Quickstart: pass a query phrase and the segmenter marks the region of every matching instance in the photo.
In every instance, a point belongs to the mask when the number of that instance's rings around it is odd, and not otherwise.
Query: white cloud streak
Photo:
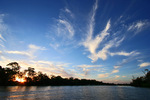
[[[0,14],[0,34],[4,34],[2,33],[6,32],[7,28],[6,24],[4,22],[4,17],[7,15],[4,14]]]
[[[138,52],[135,51],[133,54],[124,59],[116,65],[118,66],[122,66],[130,62],[138,59],[139,57],[138,56],[142,53]]]
[[[106,44],[105,45],[100,51],[99,50],[97,54],[92,54],[88,57],[93,60],[91,61],[94,62],[98,60],[98,58],[103,59],[101,60],[106,60],[108,55],[111,54],[109,50],[110,48],[115,47],[120,45],[121,41],[123,41],[122,37],[121,39],[116,38],[112,40],[111,40]]]
[[[67,8],[65,8],[65,12],[66,12],[73,18],[74,18],[74,14],[71,12],[72,11]]]
[[[122,51],[120,52],[110,53],[111,56],[119,55],[122,56],[129,56],[134,54],[138,54],[139,53],[134,51],[127,53],[129,52]]]
[[[64,51],[64,50],[69,49],[68,47],[72,47],[71,48],[74,47],[74,43],[76,40],[74,38],[76,34],[75,27],[76,29],[74,18],[75,17],[71,10],[67,8],[63,8],[65,9],[61,9],[59,14],[59,18],[58,19],[54,19],[54,24],[51,25],[50,30],[47,35],[47,36],[50,40],[50,46],[56,50],[60,52]],[[61,51],[58,48],[58,47],[61,48]]]
[[[104,28],[105,32],[103,31],[102,34],[103,32],[106,34],[101,36],[103,36],[100,40],[99,38],[99,42],[95,42],[95,41],[91,44],[87,42],[85,43],[88,44],[84,46],[89,48],[88,50],[90,51],[91,55],[87,56],[93,61],[91,62],[96,62],[99,58],[103,60],[106,60],[108,57],[108,55],[115,56],[117,55],[122,56],[134,56],[140,54],[140,53],[135,51],[129,52],[122,51],[120,52],[110,52],[109,48],[110,49],[116,47],[117,47],[121,44],[124,39],[124,37],[122,38],[117,37],[113,39],[106,43],[104,47],[96,53],[96,49],[97,49],[99,45],[103,40],[106,35],[109,35],[109,33],[107,33],[107,32],[110,27],[110,23],[108,20],[108,22],[105,29]]]
[[[31,59],[35,58],[34,53],[38,51],[39,50],[47,50],[45,49],[47,48],[38,46],[31,44],[29,45],[28,46],[29,49],[26,51],[5,51],[5,53],[12,54],[22,55],[30,57],[30,59]]]
[[[101,78],[105,78],[109,76],[109,73],[104,73],[106,74],[98,74],[98,77]]]
[[[58,22],[58,33],[62,35],[64,35],[70,39],[74,36],[75,32],[73,27],[68,21],[63,19],[59,19]]]
[[[0,44],[1,47],[6,47],[2,44]]]
[[[91,36],[88,37],[86,41],[83,42],[83,46],[88,49],[89,52],[94,55],[96,54],[96,50],[100,44],[107,35],[109,35],[109,33],[107,32],[110,27],[110,19],[107,23],[107,24],[104,30],[98,35],[93,39],[92,38],[88,38]]]
[[[146,62],[142,63],[139,65],[141,69],[142,68],[145,67],[150,66],[150,62]]]
[[[29,53],[25,51],[4,51],[7,53],[11,54],[15,54],[24,55],[31,56],[30,53]]]
[[[102,67],[104,65],[79,65],[76,67],[87,68],[98,67]]]
[[[121,67],[122,66],[114,66],[115,69],[117,69]]]
[[[46,50],[46,48],[44,47],[37,46],[33,44],[30,44],[28,45],[29,49],[36,50]]]
[[[0,23],[3,23],[3,17],[6,15],[4,14],[0,14]]]
[[[133,24],[128,27],[128,31],[135,31],[135,34],[139,33],[141,31],[150,24],[149,23],[149,22],[145,20],[141,20],[143,21],[138,21],[133,23]]]
[[[108,21],[106,26],[102,32],[100,32],[94,39],[92,35],[93,35],[94,26],[95,22],[95,17],[94,19],[96,12],[96,11],[98,7],[98,1],[96,1],[94,6],[93,7],[92,14],[90,19],[89,28],[88,26],[89,31],[88,29],[88,34],[86,39],[82,44],[86,49],[87,47],[87,50],[92,54],[88,57],[93,60],[91,61],[94,62],[98,59],[99,56],[97,56],[96,50],[107,35],[109,35],[108,31],[110,27],[110,20]],[[100,58],[102,58],[101,55]]]
[[[104,47],[102,47],[101,43],[104,42],[105,38],[110,35],[109,31],[111,26],[111,22],[109,19],[108,21],[106,25],[106,26],[103,31],[102,31],[97,35],[94,37],[93,36],[94,29],[95,23],[95,17],[98,6],[98,2],[97,0],[93,6],[93,8],[90,16],[88,28],[87,30],[88,30],[86,39],[82,42],[82,44],[86,49],[86,50],[90,52],[90,55],[88,55],[88,59],[89,58],[93,61],[91,62],[95,62],[99,59],[106,60],[110,54],[110,56],[134,56],[140,54],[140,53],[135,51],[127,52],[126,51],[112,52],[109,50],[112,48],[117,47],[124,41],[125,37],[126,36],[122,37],[124,36],[118,36],[114,38],[109,40],[109,41],[105,43]],[[136,30],[138,33],[142,28],[143,30],[143,27],[149,23],[145,21],[139,21],[137,22],[132,24],[128,29],[128,31],[131,30]],[[102,48],[102,49],[98,51],[97,50],[98,48],[99,50],[101,46]]]
[[[111,53],[109,50],[109,49],[114,47],[118,47],[124,39],[124,37],[122,38],[117,37],[113,39],[106,43],[104,47],[100,50],[98,52],[96,51],[100,46],[100,44],[104,41],[105,37],[109,35],[110,33],[108,32],[110,28],[111,24],[110,25],[110,21],[109,19],[103,31],[101,31],[98,35],[93,38],[93,33],[95,22],[95,17],[96,11],[98,7],[98,1],[96,1],[93,7],[92,12],[90,18],[88,29],[87,39],[86,37],[85,41],[82,42],[82,44],[87,50],[88,51],[91,53],[88,57],[93,61],[91,62],[96,62],[99,58],[103,60],[106,60],[108,56],[109,55],[113,56],[116,55],[125,56],[129,56],[133,54],[134,52],[134,51],[129,53],[125,52],[122,51],[122,52]]]
[[[86,40],[81,44],[86,48],[87,48],[87,49],[92,55],[96,55],[96,50],[100,44],[107,35],[108,35],[110,34],[106,31],[108,31],[110,27],[110,20],[108,21],[106,26],[104,30],[101,32],[94,38],[93,39],[93,35],[92,37],[95,23],[95,17],[96,11],[98,7],[98,1],[96,1],[94,6],[93,7],[92,14],[90,20],[88,30],[89,28],[88,33]]]
[[[1,34],[0,35],[0,39],[3,39],[1,40],[6,41]]]
[[[4,22],[4,17],[7,15],[3,14],[0,14],[0,46],[2,47],[6,47],[3,45],[4,44],[2,43],[6,41],[4,37],[3,37],[5,33],[6,35],[7,31],[7,27],[5,23]]]
[[[50,43],[50,46],[55,49],[58,49],[60,46],[60,44],[56,43],[54,44]]]
[[[114,69],[111,73],[118,73],[120,71],[118,69]]]
[[[90,18],[89,23],[89,25],[88,30],[89,28],[88,33],[87,40],[91,40],[92,38],[94,28],[95,22],[95,17],[96,11],[98,7],[98,0],[96,0],[96,1],[93,7]]]

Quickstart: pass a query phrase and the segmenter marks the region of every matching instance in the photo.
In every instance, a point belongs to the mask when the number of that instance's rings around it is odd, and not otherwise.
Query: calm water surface
[[[0,87],[0,100],[150,100],[150,89],[146,88],[141,88],[126,86],[28,86],[30,87],[24,86],[9,86],[7,87]]]

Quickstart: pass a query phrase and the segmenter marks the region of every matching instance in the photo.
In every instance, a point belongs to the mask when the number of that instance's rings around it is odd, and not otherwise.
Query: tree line
[[[149,87],[150,89],[150,71],[147,69],[146,69],[143,71],[144,75],[145,76],[139,76],[141,77],[134,78],[134,75],[131,83],[132,86],[141,87]]]
[[[52,85],[50,86],[71,85],[115,85],[112,83],[103,83],[102,81],[98,81],[89,79],[80,79],[71,77],[69,78],[62,78],[61,76],[57,76],[51,75],[51,77],[50,78],[47,74],[43,74],[40,70],[39,72],[35,72],[35,69],[31,67],[27,67],[29,68],[21,72],[20,69],[21,68],[19,64],[16,62],[12,62],[6,65],[11,67],[7,67],[3,68],[4,67],[0,66],[0,84],[1,86],[18,85],[33,86]],[[18,80],[15,79],[18,78]]]
[[[30,67],[29,67],[23,71],[20,71],[20,65],[16,62],[12,62],[6,65],[11,67],[5,67],[0,66],[0,86],[20,85],[31,86],[49,86],[47,85],[53,86],[57,86],[74,85],[129,85],[139,87],[150,87],[150,71],[147,69],[143,70],[144,76],[139,77],[135,78],[133,76],[132,82],[129,84],[119,84],[109,83],[105,83],[101,81],[97,81],[92,79],[80,79],[71,77],[69,78],[62,78],[61,76],[57,76],[53,75],[49,76],[48,75],[41,72],[42,71],[36,72],[34,68]],[[17,80],[16,79],[16,78],[20,79],[19,81]]]

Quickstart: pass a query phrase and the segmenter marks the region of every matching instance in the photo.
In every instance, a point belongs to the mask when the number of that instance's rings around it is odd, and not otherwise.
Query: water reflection
[[[40,99],[47,100],[101,100],[99,99],[104,100],[149,100],[150,96],[150,89],[144,88],[140,88],[120,86],[52,86],[54,87],[48,86],[26,86],[10,86],[8,87],[0,87],[0,100],[42,100]]]

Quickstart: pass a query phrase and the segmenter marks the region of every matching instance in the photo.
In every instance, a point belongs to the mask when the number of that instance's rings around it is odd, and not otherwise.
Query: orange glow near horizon
[[[24,83],[25,81],[25,79],[17,77],[16,78],[15,80],[21,83]]]

